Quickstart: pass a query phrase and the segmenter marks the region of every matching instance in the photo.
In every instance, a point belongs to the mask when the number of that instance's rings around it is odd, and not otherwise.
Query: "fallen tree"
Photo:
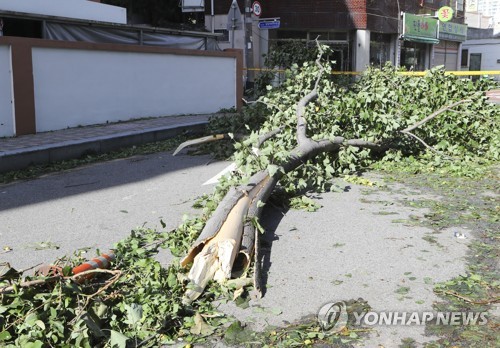
[[[397,101],[390,96],[401,96],[395,91],[402,86],[392,80],[394,91],[387,91],[391,86],[376,83],[389,82],[385,77],[380,81],[374,80],[358,92],[364,99],[367,109],[363,110],[359,100],[354,108],[360,113],[347,116],[352,124],[345,123],[340,127],[341,121],[331,122],[326,129],[316,129],[312,133],[308,128],[309,120],[322,120],[318,114],[327,97],[339,98],[334,93],[338,90],[324,77],[329,65],[322,62],[323,48],[318,45],[319,54],[313,66],[309,67],[309,74],[302,77],[312,88],[307,94],[301,95],[306,88],[296,91],[286,86],[292,97],[283,105],[269,97],[257,101],[283,116],[270,119],[250,140],[242,141],[240,149],[251,148],[255,159],[261,162],[258,170],[248,168],[248,157],[237,165],[246,176],[241,179],[242,183],[231,187],[207,222],[202,232],[180,264],[185,267],[192,264],[188,277],[192,284],[184,299],[185,303],[190,303],[200,295],[209,281],[214,279],[222,283],[231,277],[231,271],[236,263],[237,270],[248,268],[254,253],[254,293],[258,298],[262,295],[261,291],[258,236],[260,231],[257,227],[262,208],[280,180],[302,166],[308,166],[318,162],[318,156],[323,155],[322,161],[331,172],[339,169],[328,164],[339,159],[340,154],[360,157],[368,162],[377,157],[383,157],[385,151],[389,149],[411,152],[419,152],[415,144],[409,145],[409,141],[415,140],[436,155],[453,160],[454,153],[440,144],[444,143],[450,146],[464,146],[479,134],[455,137],[460,143],[451,143],[452,137],[434,136],[436,129],[420,136],[413,133],[423,128],[429,122],[448,113],[447,121],[461,123],[449,117],[471,113],[472,100],[465,95],[455,95],[447,99],[442,99],[440,108],[423,118],[421,111],[414,114],[403,114],[404,110],[397,110]],[[259,160],[263,151],[260,147],[267,141],[271,141],[287,132],[289,147],[272,146],[265,160]],[[221,134],[182,144],[179,148],[204,142],[231,138]],[[492,142],[482,137],[482,146],[497,142],[498,134],[490,134]],[[327,108],[328,117],[343,119],[346,115],[335,115],[332,109]],[[299,183],[305,179],[294,174],[299,189],[309,186]],[[434,71],[430,78],[443,78],[443,72]],[[276,151],[287,151],[281,158],[276,158]],[[427,143],[436,144],[436,138],[441,140],[437,149]],[[486,112],[495,108],[482,104]],[[425,107],[436,104],[427,99]],[[325,182],[329,179],[327,175],[318,177]],[[293,118],[288,116],[291,110],[296,110]],[[296,193],[294,183],[290,183],[292,192]],[[296,141],[292,143],[289,138],[293,133]],[[349,169],[355,169],[356,165],[351,161]],[[320,96],[319,89],[323,100],[314,103]],[[383,73],[395,73],[387,68]],[[293,95],[298,101],[293,106]],[[488,153],[495,158],[497,153]],[[495,116],[489,121],[496,122]],[[317,188],[323,189],[320,183]],[[295,77],[300,79],[300,73]]]
[[[271,196],[276,192],[287,199],[311,190],[320,191],[329,190],[333,176],[356,172],[375,164],[381,166],[402,163],[405,169],[475,174],[463,169],[479,163],[488,164],[498,160],[500,144],[497,123],[500,117],[499,107],[486,103],[485,91],[497,85],[487,79],[474,82],[446,75],[442,69],[433,69],[423,78],[398,75],[395,68],[371,69],[350,87],[339,86],[331,79],[329,62],[321,61],[321,48],[317,61],[291,68],[283,85],[277,88],[268,87],[268,93],[246,108],[243,114],[232,118],[213,119],[210,126],[213,131],[224,131],[223,135],[210,135],[204,140],[223,141],[235,150],[233,157],[237,168],[231,175],[222,178],[213,193],[197,201],[197,205],[204,208],[202,215],[187,219],[175,231],[161,232],[140,229],[114,247],[116,261],[109,272],[96,272],[95,277],[84,282],[70,273],[71,269],[83,261],[81,257],[58,261],[62,275],[41,277],[22,276],[8,267],[0,268],[0,345],[39,346],[137,346],[146,347],[175,342],[179,337],[188,341],[213,332],[211,328],[221,324],[218,314],[211,312],[210,302],[219,291],[215,285],[202,292],[212,278],[235,290],[235,298],[248,283],[247,275],[253,270],[253,283],[258,296],[261,289],[259,257],[260,214]],[[168,246],[174,254],[183,257],[181,263],[164,268],[152,257],[160,246]],[[242,274],[242,279],[228,279]],[[197,144],[192,141],[180,147]]]

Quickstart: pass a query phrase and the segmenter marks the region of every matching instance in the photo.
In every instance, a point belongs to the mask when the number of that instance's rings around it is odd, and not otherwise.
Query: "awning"
[[[438,39],[426,37],[419,37],[408,35],[404,35],[403,34],[402,39],[406,41],[423,43],[428,44],[438,44],[440,40]]]

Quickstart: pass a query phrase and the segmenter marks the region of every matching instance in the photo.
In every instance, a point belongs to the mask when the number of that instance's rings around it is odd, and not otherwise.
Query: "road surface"
[[[410,215],[423,217],[425,211],[397,203],[402,199],[418,199],[418,194],[403,187],[395,187],[399,193],[349,184],[337,179],[344,191],[319,195],[314,198],[323,206],[318,212],[280,211],[270,204],[265,212],[263,224],[267,231],[263,239],[265,295],[261,300],[251,301],[248,309],[242,309],[232,304],[220,304],[219,309],[239,319],[255,329],[264,329],[268,324],[281,326],[315,314],[325,303],[362,298],[376,311],[424,312],[433,310],[432,304],[439,299],[433,292],[434,282],[445,281],[465,272],[465,257],[469,240],[457,241],[453,231],[444,230],[432,235],[432,244],[427,237],[433,232],[425,228],[405,225],[394,220],[408,219]],[[12,251],[0,254],[0,261],[9,261],[14,268],[21,269],[52,261],[61,256],[70,255],[79,248],[90,247],[89,256],[95,256],[94,248],[105,250],[128,235],[130,230],[137,226],[159,227],[162,219],[170,230],[180,223],[184,213],[196,211],[190,207],[197,196],[213,190],[213,186],[201,186],[204,182],[227,166],[228,162],[213,162],[206,156],[184,156],[172,157],[168,152],[107,162],[49,175],[37,179],[0,186],[0,247],[10,247]],[[365,346],[397,347],[403,338],[413,338],[419,345],[433,338],[424,336],[424,325],[400,326],[375,326]],[[163,264],[169,263],[170,255],[166,251],[160,259]]]

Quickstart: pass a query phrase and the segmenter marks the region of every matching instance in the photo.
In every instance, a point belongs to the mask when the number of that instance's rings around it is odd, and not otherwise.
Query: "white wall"
[[[13,136],[15,135],[13,100],[12,68],[10,46],[4,45],[6,46],[0,46],[0,63],[0,137]]]
[[[136,53],[36,47],[33,50],[33,68],[35,99],[36,125],[37,132],[130,119],[135,118],[171,115],[213,113],[222,108],[236,107],[236,58],[146,53]]]
[[[127,16],[125,8],[97,3],[85,0],[0,0],[0,10],[34,14],[56,16],[77,19],[89,20],[107,22],[126,24],[127,22],[126,18]]]
[[[484,14],[479,13],[475,13],[467,12],[465,15],[465,23],[471,28],[478,28],[485,29],[490,28],[493,22],[493,21],[492,17],[483,15]]]
[[[462,44],[462,49],[469,49],[469,58],[471,53],[479,53],[482,55],[481,60],[481,70],[494,71],[500,71],[500,64],[496,61],[500,59],[500,39],[484,39],[482,40],[468,40]],[[500,76],[498,75],[493,76],[496,80],[500,80]]]

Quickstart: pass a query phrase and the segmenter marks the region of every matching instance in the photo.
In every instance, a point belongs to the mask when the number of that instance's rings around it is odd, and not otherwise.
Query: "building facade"
[[[485,29],[494,28],[494,35],[500,33],[500,1],[496,0],[468,0],[466,10],[466,21],[470,27]]]
[[[500,19],[500,2],[497,0],[476,0],[477,4],[477,11],[484,14],[484,15],[491,16],[497,19],[497,20]]]
[[[500,71],[500,2],[494,1],[469,0],[466,10],[466,21],[468,28],[467,41],[463,42],[461,53],[461,69],[467,71]],[[500,75],[492,75],[496,80],[500,80]]]
[[[221,48],[231,47],[252,49],[253,67],[263,66],[261,56],[275,45],[287,40],[313,40],[317,38],[330,46],[334,50],[335,70],[344,71],[362,71],[369,65],[381,66],[389,61],[396,65],[401,65],[411,70],[425,70],[437,65],[445,65],[448,69],[455,70],[459,67],[460,44],[465,40],[467,27],[463,25],[464,19],[464,1],[436,0],[323,0],[309,1],[287,0],[261,1],[259,17],[252,13],[251,20],[253,24],[250,39],[246,38],[244,27],[235,26],[233,41],[231,26],[227,23],[235,17],[230,15],[231,0],[214,0],[214,9],[206,2],[206,21],[207,29],[224,34]],[[441,22],[436,18],[436,13],[441,7],[452,5],[446,22]],[[245,5],[256,2],[239,0],[237,6],[244,18]],[[279,21],[279,27],[273,26],[270,30],[261,22]]]
[[[467,41],[462,45],[461,60],[461,70],[478,71],[500,71],[500,34],[494,35],[493,28],[485,29],[469,28]],[[500,75],[492,75],[496,80],[500,80]]]

